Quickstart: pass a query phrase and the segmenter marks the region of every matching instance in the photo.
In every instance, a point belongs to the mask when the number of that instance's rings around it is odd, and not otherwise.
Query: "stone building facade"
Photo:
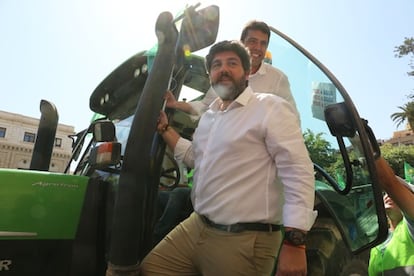
[[[36,139],[37,131],[39,124],[39,119],[34,118],[18,114],[2,111],[0,111],[0,168],[27,169],[30,167],[32,153]],[[72,146],[72,139],[68,136],[75,134],[74,127],[69,125],[59,124],[57,128],[54,147],[51,159],[49,170],[53,172],[63,172],[65,169],[71,156]]]
[[[384,142],[392,144],[393,146],[408,145],[414,145],[414,134],[410,127],[408,125],[407,128],[405,130],[395,131],[393,134],[392,138]]]

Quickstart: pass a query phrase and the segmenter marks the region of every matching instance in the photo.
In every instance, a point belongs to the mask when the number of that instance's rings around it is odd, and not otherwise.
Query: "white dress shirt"
[[[239,97],[229,105],[225,112],[219,109],[221,101],[218,97],[202,116],[194,134],[193,143],[180,137],[175,148],[176,158],[195,168],[192,195],[193,208],[196,212],[207,217],[216,223],[227,224],[242,222],[256,222],[280,224],[308,231],[314,222],[317,213],[313,211],[314,199],[314,186],[313,165],[306,149],[299,124],[293,108],[288,102],[281,98],[270,94],[254,93],[248,86]],[[275,181],[276,175],[282,181]]]
[[[249,85],[253,90],[255,92],[265,93],[269,93],[274,94],[283,98],[289,102],[294,108],[296,113],[299,114],[297,110],[296,104],[291,92],[290,88],[290,84],[286,75],[280,70],[267,63],[263,62],[259,69],[256,73],[249,76]],[[196,112],[199,115],[192,115],[191,117],[195,120],[199,118],[199,116],[207,110],[209,105],[217,98],[217,95],[212,87],[210,87],[203,99],[199,101],[188,102]]]

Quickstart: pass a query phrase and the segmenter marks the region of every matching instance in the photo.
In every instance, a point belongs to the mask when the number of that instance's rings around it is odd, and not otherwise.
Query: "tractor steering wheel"
[[[167,152],[166,152],[164,156],[164,159],[162,164],[160,182],[159,182],[161,186],[165,188],[172,189],[178,186],[180,179],[181,178],[179,165],[171,153]]]

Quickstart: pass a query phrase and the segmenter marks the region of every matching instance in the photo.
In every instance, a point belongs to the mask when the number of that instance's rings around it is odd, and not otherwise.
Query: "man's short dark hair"
[[[253,30],[257,30],[267,34],[268,38],[268,42],[270,40],[270,36],[271,34],[269,26],[264,22],[260,21],[252,20],[253,21],[249,21],[245,26],[242,31],[240,41],[242,41],[244,43],[248,33],[248,31]]]
[[[238,41],[236,40],[228,41],[230,40],[225,40],[215,44],[210,48],[209,52],[206,57],[206,68],[209,73],[211,68],[212,62],[216,54],[223,52],[230,51],[236,53],[236,54],[240,59],[242,63],[243,68],[246,72],[250,70],[250,55],[248,49],[242,44]]]

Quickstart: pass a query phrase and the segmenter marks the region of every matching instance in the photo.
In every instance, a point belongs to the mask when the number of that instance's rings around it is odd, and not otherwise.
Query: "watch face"
[[[297,230],[292,230],[290,231],[286,231],[285,236],[285,237],[288,241],[294,245],[304,245],[306,240],[306,235],[304,232]]]

